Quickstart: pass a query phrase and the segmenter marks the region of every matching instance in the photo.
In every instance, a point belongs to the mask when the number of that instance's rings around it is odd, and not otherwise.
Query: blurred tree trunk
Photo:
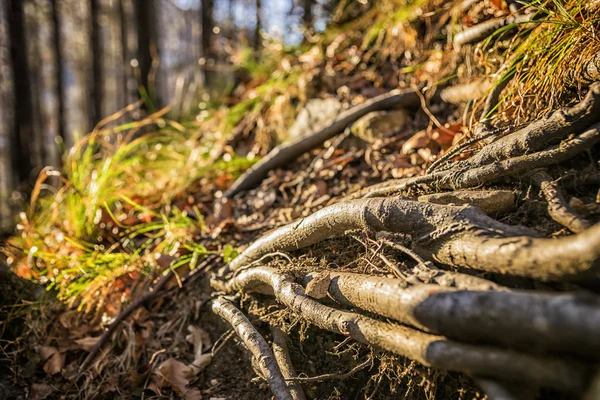
[[[262,7],[261,0],[256,0],[256,22],[254,40],[255,40],[254,45],[254,49],[258,51],[261,45],[261,36],[260,32],[261,28],[261,17]]]
[[[90,127],[92,128],[100,121],[103,116],[102,110],[104,81],[102,64],[103,66],[102,28],[99,21],[100,17],[101,8],[98,0],[90,0],[90,9],[91,25],[90,44],[92,64],[92,71],[90,87],[92,102],[92,110],[90,110]]]
[[[201,49],[204,60],[203,68],[204,80],[206,86],[208,83],[207,75],[208,73],[208,62],[213,56],[212,48],[213,36],[213,0],[201,0],[201,20],[202,28]]]
[[[28,73],[30,81],[32,111],[31,109],[32,121],[31,143],[29,147],[31,161],[33,169],[37,169],[49,163],[49,153],[47,148],[44,144],[44,117],[42,111],[42,99],[44,87],[44,81],[42,69],[40,26],[44,23],[42,11],[35,2],[28,12],[25,12],[25,36],[29,45],[28,49],[28,63],[29,69]]]
[[[120,28],[121,59],[122,65],[122,88],[123,100],[120,105],[123,107],[130,103],[131,99],[130,98],[129,83],[131,66],[128,48],[129,44],[128,37],[128,32],[127,28],[129,23],[127,14],[125,10],[124,0],[118,0],[118,8]]]
[[[139,81],[141,86],[146,92],[152,104],[147,105],[151,109],[155,107],[160,106],[161,102],[157,95],[154,79],[156,72],[153,68],[153,59],[158,59],[158,43],[156,9],[155,0],[135,0],[134,5],[137,33],[138,38],[137,59],[139,70]]]
[[[314,17],[312,8],[314,0],[302,0],[303,14],[302,20],[303,22],[303,26],[304,30],[310,33],[312,30],[314,23]]]
[[[27,44],[25,36],[23,5],[23,0],[4,0],[8,25],[8,31],[10,39],[10,54],[13,79],[14,111],[14,133],[12,143],[13,169],[19,182],[23,182],[27,180],[32,169],[32,165],[30,157],[31,152],[33,128],[32,121],[32,106],[30,80],[28,75]]]
[[[52,10],[52,18],[54,35],[53,36],[53,45],[55,56],[55,79],[57,99],[57,127],[58,133],[63,143],[67,143],[65,136],[65,98],[63,76],[63,62],[64,64],[63,52],[61,40],[61,25],[58,4],[58,0],[51,0]]]

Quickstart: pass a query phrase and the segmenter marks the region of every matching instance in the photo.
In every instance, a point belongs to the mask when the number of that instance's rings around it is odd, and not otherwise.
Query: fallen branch
[[[377,232],[384,231],[411,235],[413,239],[413,249],[422,257],[435,260],[451,266],[537,278],[545,280],[571,277],[587,272],[597,266],[600,255],[600,223],[580,234],[557,239],[530,238],[532,231],[527,228],[506,225],[489,217],[477,208],[468,206],[437,205],[396,198],[376,198],[350,201],[337,204],[324,208],[309,216],[272,231],[253,243],[227,266],[229,270],[234,271],[269,253],[301,249],[329,238],[342,236],[346,231],[358,229]]]
[[[229,292],[242,290],[274,295],[277,300],[315,326],[335,333],[349,336],[362,343],[379,347],[431,367],[534,384],[579,393],[584,390],[589,372],[585,364],[565,358],[560,359],[546,356],[537,356],[484,346],[465,344],[398,325],[384,322],[355,313],[341,310],[326,306],[307,296],[301,286],[285,278],[272,268],[260,267],[240,272],[237,276],[226,282],[214,280],[210,283],[217,289]]]
[[[288,387],[271,350],[265,340],[240,310],[235,307],[231,302],[222,297],[213,300],[212,306],[213,312],[228,322],[257,361],[264,376],[276,400],[293,400]]]
[[[525,291],[470,291],[424,284],[406,287],[403,280],[352,273],[330,272],[329,296],[341,305],[358,308],[414,327],[426,332],[437,334],[462,341],[497,344],[537,352],[553,350],[589,357],[600,356],[600,343],[597,339],[600,334],[600,299],[590,294],[556,294]],[[307,284],[314,278],[315,274],[308,274],[302,283]]]
[[[502,28],[512,25],[520,25],[529,23],[536,15],[535,13],[528,13],[526,14],[510,15],[506,17],[498,18],[486,21],[466,29],[455,36],[453,41],[456,46],[462,46],[462,45],[478,43],[487,38],[495,32]]]
[[[590,223],[577,215],[569,206],[557,184],[547,172],[543,171],[536,171],[531,177],[533,181],[540,189],[548,204],[548,214],[557,222],[564,226],[572,232],[577,233],[584,231],[590,227]]]
[[[346,127],[365,115],[371,112],[397,107],[419,105],[419,98],[413,90],[404,91],[396,89],[367,101],[345,111],[330,125],[306,137],[293,142],[280,145],[273,149],[269,154],[254,165],[235,181],[233,185],[224,194],[224,198],[231,198],[241,191],[248,190],[256,185],[272,170],[290,163],[303,154],[322,144],[327,140],[344,131]]]
[[[293,379],[296,375],[296,373],[290,357],[289,350],[287,344],[287,334],[277,327],[271,325],[271,331],[273,342],[273,353],[281,371],[286,381],[291,395],[294,400],[305,400],[306,398],[302,388],[299,382]]]

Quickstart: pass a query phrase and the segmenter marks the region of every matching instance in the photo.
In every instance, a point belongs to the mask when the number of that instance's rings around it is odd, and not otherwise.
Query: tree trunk
[[[92,65],[92,73],[90,87],[92,102],[92,109],[90,112],[90,127],[92,128],[100,121],[103,116],[102,110],[104,82],[102,63],[103,64],[102,28],[99,22],[101,7],[98,0],[90,0],[91,31],[90,42]]]
[[[256,22],[254,40],[255,40],[254,45],[255,50],[259,50],[259,49],[261,45],[261,36],[260,32],[261,28],[261,13],[262,7],[261,0],[256,0]]]
[[[53,45],[55,56],[55,80],[57,99],[57,125],[58,134],[62,140],[63,143],[67,143],[65,128],[65,97],[63,77],[63,52],[61,40],[61,24],[58,6],[58,0],[51,0],[52,8],[52,18],[54,34],[53,37]]]
[[[32,169],[32,165],[30,160],[33,132],[31,91],[27,55],[27,42],[25,36],[23,4],[22,0],[5,0],[8,29],[10,40],[10,54],[13,79],[14,109],[14,134],[12,142],[13,162],[13,169],[19,183],[27,180]]]
[[[309,32],[312,30],[314,23],[314,16],[312,11],[313,1],[314,0],[303,0],[303,15],[302,19],[303,23],[303,27],[305,31]]]
[[[153,52],[158,58],[158,45],[156,27],[157,21],[154,0],[135,0],[134,4],[138,38],[137,58],[140,76],[140,88],[146,91],[151,102],[151,108],[160,104],[156,91],[156,87],[154,83],[154,78],[155,72],[152,67],[153,61]]]
[[[207,75],[208,73],[207,68],[208,60],[213,57],[212,47],[213,37],[213,0],[201,0],[201,15],[202,33],[201,46],[202,56],[205,62],[202,64],[205,86],[208,82]]]
[[[119,0],[118,4],[118,8],[120,27],[121,56],[122,68],[122,90],[123,100],[120,105],[123,107],[130,103],[131,98],[130,95],[129,86],[131,66],[128,48],[129,44],[128,37],[128,17],[125,9],[124,2],[126,0]]]

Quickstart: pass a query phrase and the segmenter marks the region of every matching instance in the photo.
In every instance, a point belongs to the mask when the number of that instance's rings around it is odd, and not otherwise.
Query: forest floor
[[[103,121],[65,156],[62,170],[44,168],[19,218],[18,232],[4,243],[0,303],[0,398],[57,398],[314,399],[454,399],[599,398],[600,320],[600,190],[600,12],[600,1],[534,0],[525,5],[502,1],[386,0],[371,6],[356,1],[344,2],[334,17],[335,25],[296,48],[267,43],[260,62],[242,51],[231,57],[247,71],[247,78],[226,98],[201,101],[198,117],[184,122],[170,119],[169,108],[149,111],[146,119],[121,123],[143,105],[137,103]]]

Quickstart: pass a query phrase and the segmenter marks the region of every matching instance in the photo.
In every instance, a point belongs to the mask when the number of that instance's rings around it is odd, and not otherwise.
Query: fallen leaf
[[[202,396],[200,391],[196,388],[191,388],[185,392],[184,400],[202,400]]]
[[[189,383],[194,374],[192,373],[191,368],[183,363],[172,358],[170,358],[163,362],[158,368],[158,374],[160,378],[159,385],[162,387],[167,386],[173,388],[180,396],[184,395],[186,387]]]
[[[55,347],[49,346],[42,346],[40,349],[40,359],[44,360],[44,364],[43,369],[47,374],[52,375],[59,373],[62,369],[64,365],[64,358]]]
[[[309,296],[317,299],[321,299],[327,296],[330,283],[332,279],[329,272],[325,271],[317,274],[311,281],[307,284],[305,293]]]
[[[430,142],[430,138],[426,130],[418,132],[412,136],[403,144],[402,149],[402,154],[410,154],[418,150],[418,149],[427,147]]]
[[[46,384],[38,384],[34,383],[31,387],[31,400],[42,400],[44,399],[54,392],[55,389],[51,386]]]
[[[90,352],[99,340],[99,337],[85,337],[87,338],[83,338],[76,340],[75,339],[75,343],[82,349],[86,351]]]

